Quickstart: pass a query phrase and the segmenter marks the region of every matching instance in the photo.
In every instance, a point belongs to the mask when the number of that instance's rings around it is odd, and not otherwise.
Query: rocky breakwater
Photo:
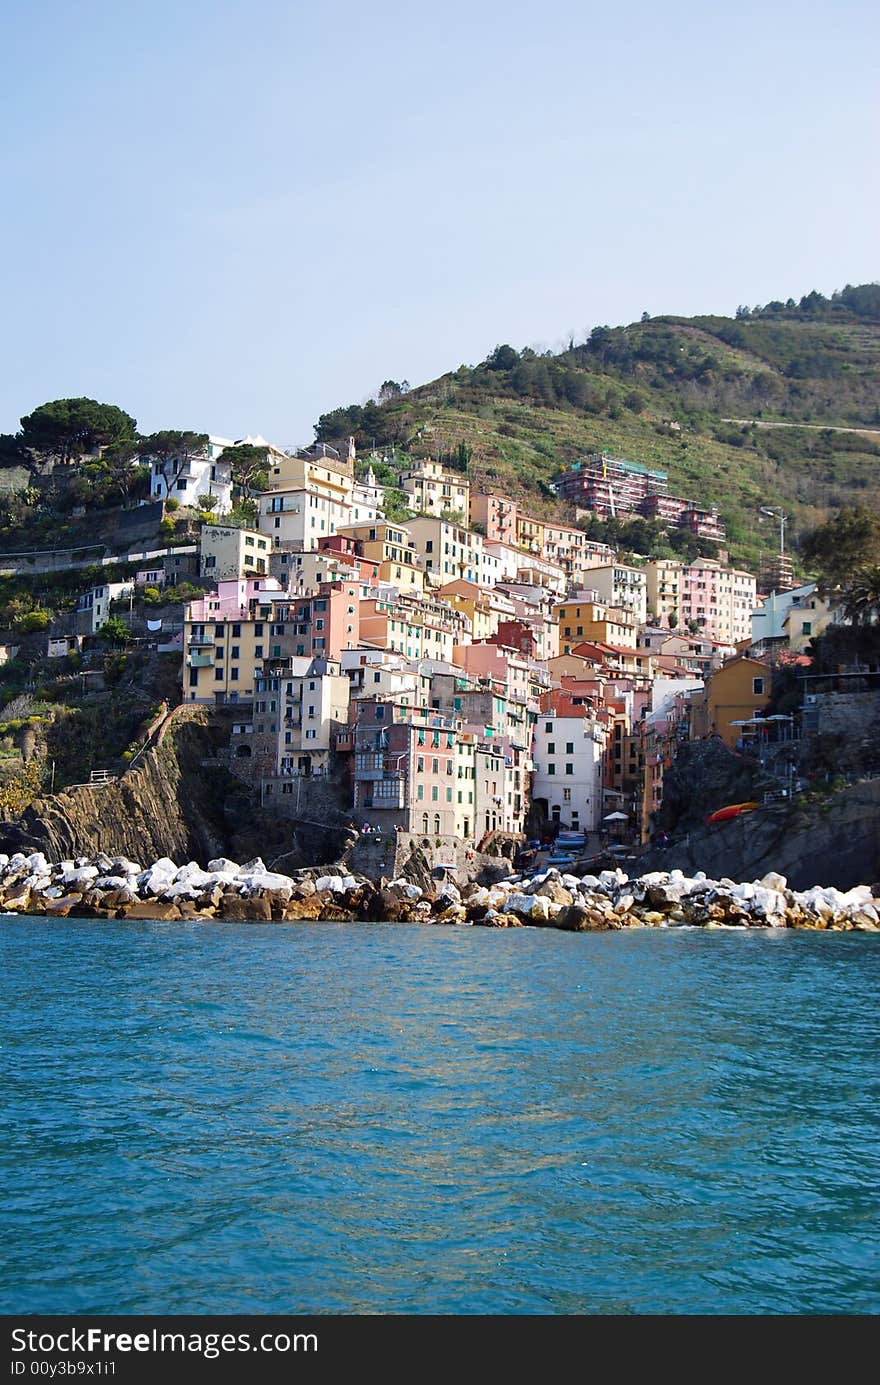
[[[248,921],[375,921],[495,927],[535,926],[582,932],[652,927],[729,927],[880,931],[880,890],[862,884],[844,892],[829,886],[792,891],[783,876],[772,872],[755,882],[713,881],[700,872],[688,877],[678,870],[653,872],[631,879],[620,869],[580,877],[552,869],[530,877],[513,876],[490,885],[419,885],[404,877],[388,882],[315,869],[286,875],[270,871],[259,858],[242,865],[223,857],[209,861],[206,870],[194,861],[180,867],[165,857],[146,868],[124,857],[101,855],[50,864],[42,852],[0,855],[0,911],[7,913],[125,919]]]

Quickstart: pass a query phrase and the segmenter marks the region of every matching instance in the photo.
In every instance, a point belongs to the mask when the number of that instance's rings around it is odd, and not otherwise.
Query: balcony
[[[209,654],[190,654],[187,659],[187,665],[192,668],[207,668],[213,666],[213,656]]]

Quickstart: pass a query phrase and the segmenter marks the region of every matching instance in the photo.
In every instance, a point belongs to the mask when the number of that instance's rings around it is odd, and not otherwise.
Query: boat
[[[724,807],[709,815],[706,820],[707,824],[712,824],[729,820],[735,817],[752,811],[760,806],[758,802],[745,802]]]

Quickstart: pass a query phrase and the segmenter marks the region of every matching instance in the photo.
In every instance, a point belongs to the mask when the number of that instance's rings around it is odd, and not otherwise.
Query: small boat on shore
[[[746,802],[738,804],[729,805],[709,815],[706,820],[707,824],[711,824],[726,821],[742,814],[747,813],[752,811],[760,806],[757,802]]]

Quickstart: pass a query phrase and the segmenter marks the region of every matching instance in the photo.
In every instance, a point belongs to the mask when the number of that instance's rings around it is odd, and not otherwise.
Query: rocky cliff
[[[819,801],[798,799],[773,803],[720,824],[694,826],[670,847],[652,849],[638,859],[637,873],[678,868],[688,874],[701,869],[711,877],[744,880],[758,879],[771,870],[785,875],[792,889],[802,890],[818,884],[844,889],[880,881],[880,778],[863,780]]]
[[[142,862],[166,856],[178,861],[205,860],[222,854],[228,842],[228,800],[241,794],[241,787],[224,771],[204,772],[204,761],[214,754],[219,730],[206,709],[185,709],[185,716],[176,719],[162,743],[148,751],[139,765],[105,784],[77,786],[60,793],[35,799],[16,822],[0,824],[0,847],[5,851],[42,849],[50,859],[61,860],[102,852],[123,855]]]

